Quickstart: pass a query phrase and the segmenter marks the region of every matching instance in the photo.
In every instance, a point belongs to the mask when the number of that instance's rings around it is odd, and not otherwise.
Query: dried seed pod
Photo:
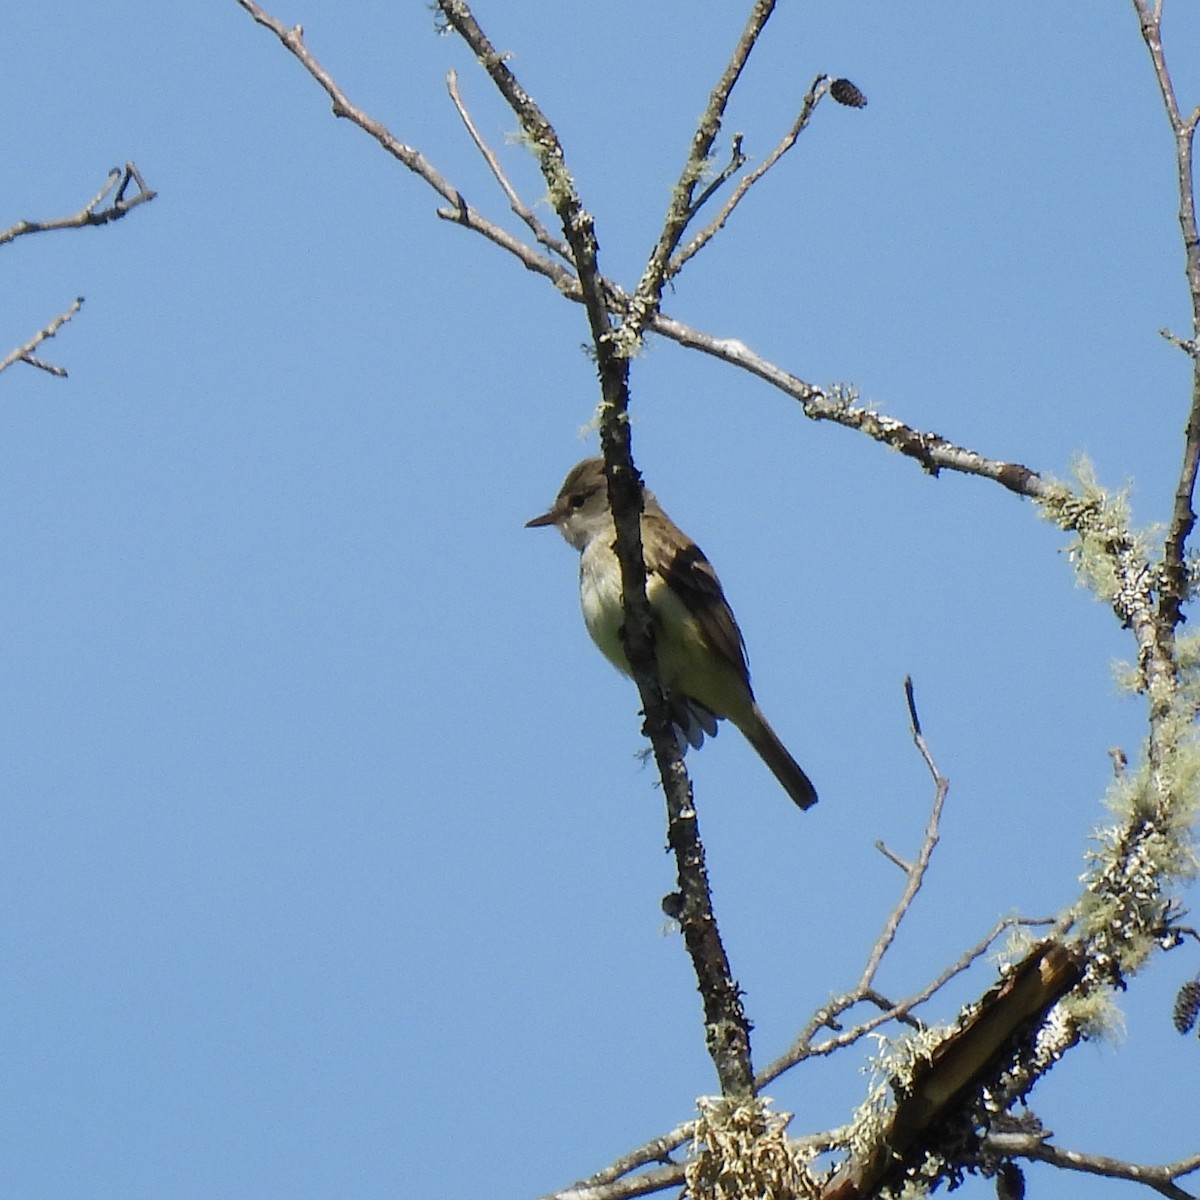
[[[843,105],[856,108],[861,108],[867,106],[867,98],[857,86],[847,79],[839,78],[830,83],[830,93],[834,100]]]
[[[996,1188],[998,1200],[1023,1200],[1025,1192],[1025,1181],[1023,1173],[1019,1166],[1011,1160],[1006,1160],[1001,1164],[996,1176]]]
[[[1195,1024],[1200,1011],[1200,981],[1193,980],[1181,986],[1177,995],[1173,1010],[1173,1023],[1180,1034],[1188,1034]]]

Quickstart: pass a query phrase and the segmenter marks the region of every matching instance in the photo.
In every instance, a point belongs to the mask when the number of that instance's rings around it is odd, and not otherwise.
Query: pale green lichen
[[[1110,665],[1115,685],[1120,692],[1135,693],[1143,687],[1143,674],[1136,664],[1122,660],[1116,660]]]
[[[1110,794],[1109,802],[1124,818],[1096,832],[1094,847],[1088,852],[1089,868],[1082,877],[1085,889],[1074,910],[1076,932],[1085,947],[1089,973],[1099,982],[1116,982],[1140,968],[1163,935],[1169,888],[1196,875],[1196,855],[1185,813],[1194,812],[1196,769],[1200,761],[1194,745],[1173,757],[1177,765],[1187,759],[1187,782],[1169,784],[1166,791],[1180,800],[1171,810],[1148,811],[1151,800],[1146,797],[1148,769],[1143,766],[1132,783],[1120,782]],[[1162,793],[1155,786],[1153,796],[1160,799]]]
[[[1200,707],[1200,634],[1188,633],[1173,638],[1170,631],[1153,635],[1169,647],[1170,667],[1149,672],[1143,662],[1118,667],[1118,683],[1125,690],[1148,692],[1153,727],[1136,770],[1122,770],[1111,784],[1105,801],[1117,822],[1097,833],[1082,880],[1086,889],[1074,912],[1076,934],[1084,941],[1089,965],[1114,980],[1138,968],[1161,936],[1168,888],[1197,874],[1197,863],[1191,830],[1200,809],[1200,752],[1194,723]],[[1090,463],[1081,457],[1074,465],[1075,490],[1060,484],[1040,505],[1045,516],[1075,536],[1067,551],[1081,583],[1125,615],[1154,612],[1153,590],[1160,577],[1152,562],[1161,552],[1161,530],[1135,531],[1131,525],[1127,489],[1112,494],[1100,486]],[[1148,648],[1139,644],[1140,659],[1145,660]]]
[[[1043,939],[1046,934],[1026,925],[1014,925],[1008,932],[1003,942],[989,958],[995,965],[1001,975],[1007,974],[1013,966],[1025,958],[1035,945]]]
[[[920,1171],[919,1176],[907,1179],[899,1189],[889,1193],[897,1200],[919,1200],[928,1195],[938,1181],[936,1171],[924,1169],[934,1166],[928,1162]]]
[[[1043,516],[1074,536],[1066,551],[1081,586],[1087,586],[1099,600],[1112,604],[1122,585],[1113,549],[1118,544],[1138,545],[1139,541],[1131,530],[1127,489],[1112,494],[1098,484],[1092,464],[1085,458],[1079,456],[1073,464],[1073,473],[1077,487],[1073,489],[1065,484],[1054,484],[1049,495],[1037,501]]]
[[[808,1168],[814,1155],[790,1142],[785,1131],[793,1115],[769,1111],[770,1099],[762,1097],[740,1098],[702,1097],[697,1100],[698,1115],[693,1136],[692,1157],[684,1168],[689,1200],[793,1200],[819,1196],[822,1189]]]
[[[852,385],[840,382],[835,382],[824,390],[824,398],[834,411],[838,413],[850,413],[857,407],[860,397],[859,391]],[[870,405],[864,407],[864,411],[870,411]]]
[[[1018,1064],[1013,1074],[1015,1086],[1008,1089],[1008,1095],[1021,1095],[1026,1090],[1022,1082],[1015,1079],[1016,1073],[1023,1073],[1030,1085],[1047,1070],[1082,1036],[1082,1031],[1071,1011],[1070,996],[1052,1007],[1035,1034],[1032,1052],[1027,1062]],[[992,1112],[1007,1110],[1008,1105],[1002,1095],[993,1107]],[[1104,992],[1106,1000],[1110,993]]]
[[[933,1053],[952,1031],[950,1026],[938,1025],[910,1031],[892,1041],[875,1034],[879,1048],[863,1068],[870,1078],[866,1096],[854,1112],[844,1143],[851,1160],[868,1161],[886,1141],[894,1108],[894,1098],[904,1097],[912,1088],[915,1072],[930,1062]],[[890,1196],[924,1196],[935,1183],[945,1164],[937,1155],[929,1154],[922,1163],[911,1168],[911,1172],[899,1186],[888,1190]]]
[[[1124,1013],[1116,1002],[1112,989],[1098,988],[1087,991],[1078,991],[1070,994],[1057,1005],[1044,1026],[1047,1036],[1035,1043],[1035,1057],[1039,1052],[1043,1043],[1048,1047],[1054,1047],[1068,1037],[1078,1036],[1090,1040],[1114,1042],[1124,1035]],[[1054,1036],[1059,1022],[1064,1026],[1062,1035]]]
[[[844,1144],[852,1159],[865,1159],[886,1135],[891,1104],[891,1090],[887,1079],[873,1078],[865,1097],[852,1114]]]
[[[1084,946],[1090,979],[1095,983],[1118,983],[1144,963],[1163,938],[1171,888],[1197,876],[1199,866],[1192,829],[1200,812],[1200,752],[1195,725],[1200,688],[1200,639],[1190,632],[1173,641],[1175,671],[1161,674],[1150,696],[1154,726],[1135,769],[1120,772],[1110,785],[1104,801],[1116,820],[1096,832],[1083,876],[1084,892],[1074,908],[1075,931]]]
[[[702,159],[689,159],[676,185],[672,190],[668,208],[667,221],[672,224],[685,221],[691,212],[692,194],[696,185],[702,181],[711,168],[711,157]]]
[[[846,1143],[847,1148],[855,1158],[867,1157],[885,1136],[891,1114],[892,1094],[901,1095],[910,1089],[914,1073],[918,1067],[928,1063],[933,1052],[949,1033],[948,1027],[938,1025],[910,1031],[895,1039],[887,1039],[880,1035],[874,1035],[879,1048],[875,1054],[869,1057],[863,1069],[869,1076],[867,1094],[852,1116]]]

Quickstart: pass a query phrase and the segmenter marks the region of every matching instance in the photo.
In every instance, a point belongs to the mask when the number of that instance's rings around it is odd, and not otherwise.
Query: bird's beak
[[[525,528],[552,526],[556,524],[559,518],[559,514],[556,507],[526,522]]]

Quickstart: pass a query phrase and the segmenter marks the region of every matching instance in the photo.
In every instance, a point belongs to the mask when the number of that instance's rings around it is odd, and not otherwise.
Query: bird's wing
[[[647,511],[643,518],[643,538],[648,543],[645,555],[649,570],[657,573],[697,619],[703,634],[713,651],[728,662],[749,685],[749,674],[743,638],[712,565],[696,544],[681,536],[665,515]]]

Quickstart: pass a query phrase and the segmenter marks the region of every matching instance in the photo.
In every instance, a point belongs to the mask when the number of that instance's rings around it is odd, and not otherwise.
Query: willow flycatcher
[[[718,719],[729,719],[743,734],[797,805],[808,809],[818,798],[811,782],[772,729],[755,701],[750,682],[743,638],[714,570],[698,546],[672,522],[649,490],[643,489],[642,537],[647,596],[654,619],[655,652],[673,723],[690,744],[699,748],[705,734],[716,735]],[[602,458],[586,458],[569,472],[551,509],[528,522],[526,527],[556,526],[568,543],[580,552],[580,593],[585,624],[595,644],[623,674],[630,673],[620,633],[624,618],[620,565],[614,549],[615,531]]]

